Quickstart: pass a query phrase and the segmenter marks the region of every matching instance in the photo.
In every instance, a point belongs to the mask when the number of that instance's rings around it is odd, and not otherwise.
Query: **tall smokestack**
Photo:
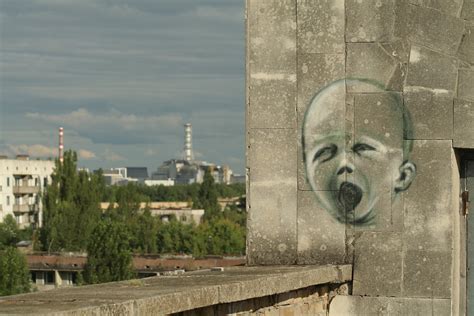
[[[184,149],[185,159],[186,161],[190,161],[193,160],[192,145],[192,125],[189,123],[188,123],[184,125],[185,129],[185,138]]]
[[[60,164],[62,164],[64,160],[64,131],[63,127],[60,127],[59,130],[59,160]]]

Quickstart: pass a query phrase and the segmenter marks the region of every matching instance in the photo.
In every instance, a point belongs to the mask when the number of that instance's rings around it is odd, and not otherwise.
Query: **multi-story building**
[[[54,161],[38,160],[30,160],[27,155],[19,155],[14,159],[9,159],[4,156],[0,156],[0,223],[9,213],[15,218],[20,228],[24,228],[30,226],[40,227],[42,222],[42,212],[41,193],[47,185],[51,183],[51,176],[55,167]]]

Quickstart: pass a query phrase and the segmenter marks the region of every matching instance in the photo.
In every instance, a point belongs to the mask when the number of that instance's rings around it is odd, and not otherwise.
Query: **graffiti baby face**
[[[312,101],[306,113],[303,134],[306,173],[309,182],[320,205],[340,222],[358,225],[370,225],[375,223],[377,211],[383,207],[391,207],[400,192],[408,188],[415,175],[416,167],[409,159],[412,142],[410,141],[411,123],[408,115],[397,96],[373,85],[374,94],[346,94],[346,83],[367,85],[369,83],[355,80],[343,80],[334,83],[319,92]]]

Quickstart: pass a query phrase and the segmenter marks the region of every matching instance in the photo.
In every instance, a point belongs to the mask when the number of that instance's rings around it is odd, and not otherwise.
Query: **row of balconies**
[[[18,213],[25,213],[36,212],[39,210],[39,206],[36,204],[14,204],[13,207],[13,212]]]
[[[13,186],[13,194],[32,194],[39,193],[40,191],[40,187],[36,186],[31,186],[23,185],[21,186]]]

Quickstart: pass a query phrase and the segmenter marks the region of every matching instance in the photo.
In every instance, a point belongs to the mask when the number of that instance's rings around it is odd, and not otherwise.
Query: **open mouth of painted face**
[[[339,193],[337,198],[341,206],[344,210],[346,214],[351,212],[358,206],[361,201],[363,196],[363,192],[361,188],[357,185],[350,182],[344,181],[346,182],[342,182],[339,188]]]

